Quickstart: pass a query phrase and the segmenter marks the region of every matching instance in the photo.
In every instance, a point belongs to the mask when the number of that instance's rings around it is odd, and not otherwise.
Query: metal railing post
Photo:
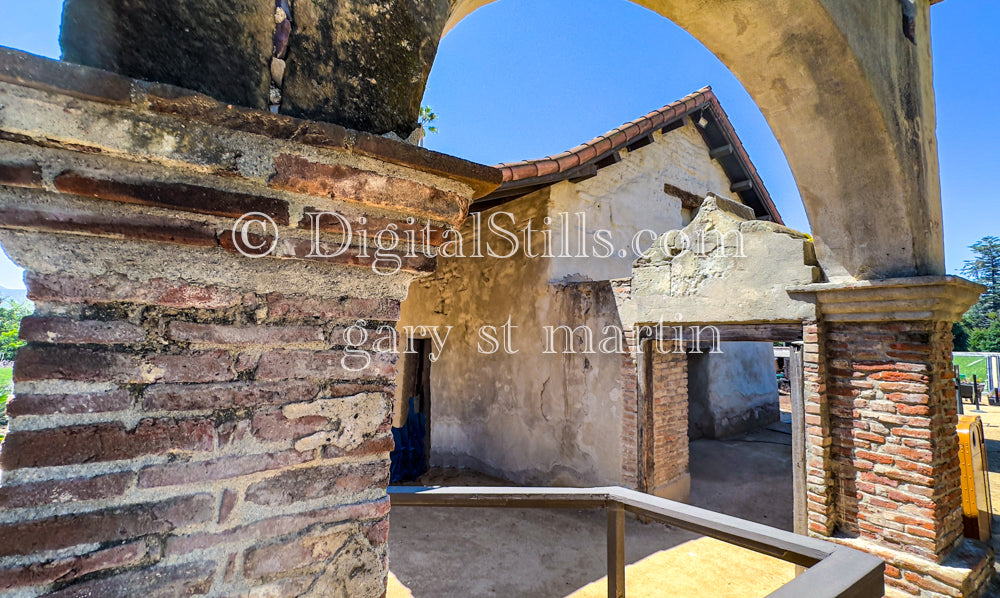
[[[770,594],[768,598],[879,598],[884,596],[884,563],[879,557],[811,537],[799,535],[620,487],[579,488],[471,487],[390,487],[388,491],[393,509],[400,507],[446,507],[570,509],[605,509],[607,517],[607,577],[609,598],[625,598],[625,512],[691,531],[785,561],[809,569]]]
[[[625,506],[617,502],[609,502],[606,508],[607,514],[607,565],[608,573],[607,578],[609,598],[625,598]]]

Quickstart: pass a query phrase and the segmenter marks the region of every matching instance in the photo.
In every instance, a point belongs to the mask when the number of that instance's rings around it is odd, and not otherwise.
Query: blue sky
[[[714,88],[788,225],[807,231],[808,225],[796,187],[782,152],[759,110],[734,76],[699,43],[669,21],[626,0],[499,0],[465,19],[443,39],[423,102],[437,111],[439,134],[428,136],[426,147],[488,164],[539,157],[565,150],[709,84]],[[948,0],[931,9],[947,267],[955,273],[970,256],[967,246],[985,235],[1000,234],[1000,206],[993,177],[1000,166],[1000,127],[995,98],[1000,97],[1000,39],[994,33],[1000,18],[1000,4],[992,0]],[[58,36],[61,0],[35,0],[31,2],[3,1],[6,27],[0,28],[0,44],[55,58],[59,57]],[[0,255],[0,287],[23,288],[20,270]],[[888,217],[892,215],[858,214],[859,218]]]

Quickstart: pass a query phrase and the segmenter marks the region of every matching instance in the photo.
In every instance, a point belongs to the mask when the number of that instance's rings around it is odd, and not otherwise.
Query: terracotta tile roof
[[[705,87],[679,100],[614,129],[581,145],[556,155],[538,159],[496,165],[503,175],[503,182],[498,190],[479,201],[495,204],[503,199],[512,199],[518,196],[515,190],[524,189],[528,192],[564,180],[582,178],[613,161],[604,162],[622,149],[646,144],[653,132],[682,121],[684,117],[707,109],[731,145],[733,153],[742,165],[742,172],[747,178],[741,181],[731,180],[734,185],[747,180],[762,208],[772,220],[781,223],[781,218],[748,155],[711,87]]]

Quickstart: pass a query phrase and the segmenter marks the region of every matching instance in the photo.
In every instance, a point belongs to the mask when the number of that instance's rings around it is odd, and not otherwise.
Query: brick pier
[[[978,296],[979,286],[954,277],[928,277],[812,286],[823,318],[805,325],[805,354],[808,525],[810,532],[872,553],[886,560],[886,589],[892,596],[977,596],[992,572],[992,552],[986,545],[962,538],[961,498],[951,326]]]
[[[435,267],[433,254],[361,246],[356,234],[338,256],[331,256],[345,239],[343,227],[325,225],[317,240],[327,257],[315,255],[307,211],[339,212],[370,237],[385,227],[411,231],[429,221],[435,230],[464,220],[470,199],[500,182],[498,171],[335,126],[229,106],[188,91],[0,49],[0,240],[10,257],[23,268],[36,313],[22,324],[23,347],[15,363],[15,398],[9,405],[10,430],[0,452],[0,595],[13,596],[382,596],[387,569],[389,428],[396,359],[385,331],[393,328],[410,279]],[[237,217],[256,211],[274,224],[233,232]],[[369,353],[368,364],[359,354],[345,360],[347,346]],[[249,258],[245,253],[274,244],[265,257]]]

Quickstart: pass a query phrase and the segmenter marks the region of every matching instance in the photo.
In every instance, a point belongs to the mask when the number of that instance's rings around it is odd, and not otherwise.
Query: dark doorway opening
[[[431,439],[431,386],[430,379],[431,361],[430,357],[431,343],[428,339],[412,339],[412,352],[403,352],[401,368],[404,373],[402,384],[405,416],[401,426],[392,428],[395,446],[391,454],[391,482],[396,483],[414,480],[426,472],[430,463]]]

